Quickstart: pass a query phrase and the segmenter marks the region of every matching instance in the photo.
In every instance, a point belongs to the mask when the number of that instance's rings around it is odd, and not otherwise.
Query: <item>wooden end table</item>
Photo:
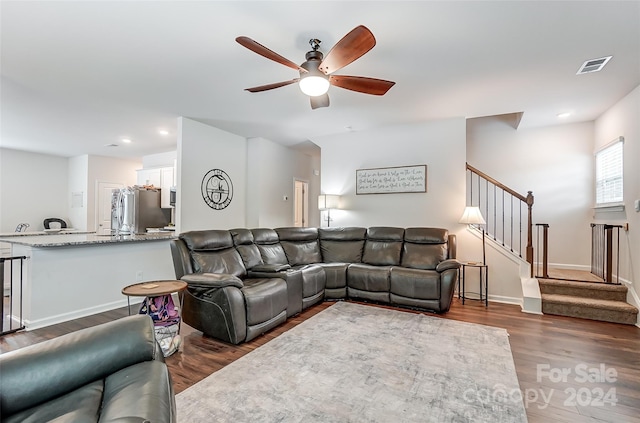
[[[181,317],[184,296],[183,292],[187,287],[187,283],[179,280],[157,280],[138,283],[127,286],[122,289],[122,294],[127,295],[128,311],[131,316],[130,297],[145,297],[146,307],[147,313],[150,314],[151,310],[151,299],[161,296],[169,296],[174,293],[178,293],[179,303],[177,322],[177,335],[180,331]],[[162,341],[169,337],[173,338],[173,333],[156,329],[156,339],[163,345]],[[164,327],[162,324],[155,324],[156,328]]]

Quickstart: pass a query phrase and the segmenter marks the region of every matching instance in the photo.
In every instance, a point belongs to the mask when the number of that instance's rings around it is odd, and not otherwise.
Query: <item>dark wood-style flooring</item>
[[[515,365],[528,416],[529,422],[565,422],[569,423],[590,422],[640,422],[640,327],[553,316],[523,314],[518,306],[490,302],[488,309],[476,301],[467,301],[464,306],[455,298],[451,311],[438,317],[504,328],[508,331]],[[185,325],[182,326],[183,343],[181,351],[167,358],[176,394],[330,306],[329,301],[310,308],[274,330],[248,343],[235,346],[213,340]],[[124,308],[36,330],[11,334],[0,338],[0,352],[10,351],[86,327],[96,325],[128,315]]]

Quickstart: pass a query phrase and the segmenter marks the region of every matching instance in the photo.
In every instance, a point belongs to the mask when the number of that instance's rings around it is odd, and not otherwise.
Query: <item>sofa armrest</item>
[[[263,264],[252,267],[250,271],[269,273],[270,272],[278,272],[287,270],[291,268],[292,267],[288,264]]]
[[[214,288],[233,287],[242,288],[244,285],[241,279],[233,275],[229,274],[205,273],[194,273],[182,277],[181,280],[187,283],[189,287],[202,288]]]
[[[126,317],[100,325],[84,329],[33,345],[0,355],[0,368],[2,372],[0,379],[0,389],[1,417],[8,416],[58,397],[94,381],[104,378],[125,368],[141,362],[153,360],[163,360],[162,354],[157,355],[159,351],[155,337],[153,322],[148,315],[137,315]]]
[[[458,260],[454,259],[448,259],[439,263],[436,268],[436,271],[441,272],[442,272],[449,269],[459,269],[461,265],[461,264]]]

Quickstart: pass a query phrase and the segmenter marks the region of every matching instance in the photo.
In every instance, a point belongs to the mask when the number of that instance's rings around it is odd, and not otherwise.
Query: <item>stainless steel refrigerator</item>
[[[170,209],[161,209],[161,198],[160,189],[146,189],[142,187],[136,186],[113,190],[112,194],[111,209],[111,231],[113,235],[143,234],[147,232],[147,228],[162,228],[168,225],[171,219]]]

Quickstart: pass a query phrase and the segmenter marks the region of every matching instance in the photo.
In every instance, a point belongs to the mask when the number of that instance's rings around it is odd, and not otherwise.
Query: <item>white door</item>
[[[300,181],[296,180],[294,183],[294,227],[306,227],[308,220],[308,183],[304,181]]]
[[[112,191],[115,189],[124,188],[123,184],[103,182],[98,182],[98,186],[97,190],[98,194],[98,205],[96,211],[96,230],[97,234],[106,235],[111,235],[111,203]]]

